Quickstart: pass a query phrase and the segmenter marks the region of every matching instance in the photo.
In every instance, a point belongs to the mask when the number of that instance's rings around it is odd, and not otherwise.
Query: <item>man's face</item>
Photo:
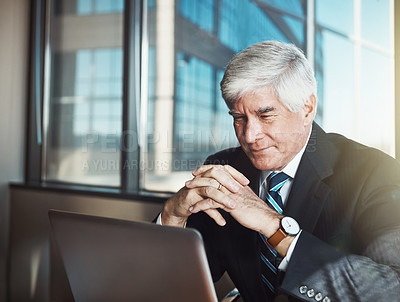
[[[305,106],[298,112],[292,112],[285,107],[268,87],[264,87],[252,92],[248,93],[234,103],[230,111],[234,121],[235,132],[241,146],[256,168],[262,170],[282,170],[305,145],[315,113],[315,99],[310,98]]]

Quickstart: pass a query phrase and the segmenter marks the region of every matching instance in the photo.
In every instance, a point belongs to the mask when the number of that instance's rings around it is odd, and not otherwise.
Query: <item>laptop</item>
[[[76,302],[126,301],[151,302],[155,301],[172,302],[188,301],[195,302],[216,302],[217,298],[209,269],[201,235],[197,230],[163,226],[150,223],[129,221],[54,210],[50,210],[49,215],[52,232],[61,255],[74,298]]]

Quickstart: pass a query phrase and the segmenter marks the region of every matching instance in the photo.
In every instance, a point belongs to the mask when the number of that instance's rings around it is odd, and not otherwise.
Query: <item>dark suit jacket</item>
[[[335,134],[327,134],[318,125],[314,124],[311,136],[295,177],[283,214],[295,218],[303,230],[296,245],[286,272],[281,274],[278,286],[281,293],[288,296],[290,301],[315,301],[326,296],[332,301],[400,301],[400,166],[399,162],[379,151],[362,145]],[[227,212],[221,211],[227,222],[226,226],[220,227],[203,212],[189,216],[188,226],[199,230],[203,237],[213,278],[217,281],[226,270],[245,301],[269,301],[264,293],[260,277],[260,260],[257,233],[242,226],[233,219]],[[250,181],[251,188],[258,194],[258,180],[259,174],[240,147],[222,151],[209,157],[205,163],[222,164],[229,164],[243,173]]]

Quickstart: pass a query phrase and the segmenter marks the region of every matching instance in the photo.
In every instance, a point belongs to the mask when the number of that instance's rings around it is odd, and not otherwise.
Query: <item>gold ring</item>
[[[222,186],[221,182],[220,184],[219,182],[218,190],[221,190]]]

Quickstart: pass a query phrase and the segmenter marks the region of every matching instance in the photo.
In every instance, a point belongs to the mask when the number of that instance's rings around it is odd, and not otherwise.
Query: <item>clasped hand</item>
[[[204,165],[192,172],[194,178],[186,182],[184,187],[168,200],[165,205],[161,215],[163,224],[182,226],[186,223],[187,219],[191,214],[203,211],[213,219],[219,226],[224,226],[226,221],[217,209],[221,209],[230,213],[233,218],[246,227],[262,233],[268,238],[274,233],[279,226],[280,215],[272,209],[252,191],[248,185],[249,181],[244,175],[229,165]]]

